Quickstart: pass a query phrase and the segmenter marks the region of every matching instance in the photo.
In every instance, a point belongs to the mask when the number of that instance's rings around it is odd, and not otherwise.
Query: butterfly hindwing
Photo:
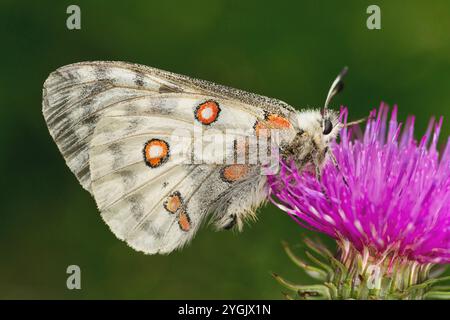
[[[115,234],[136,249],[148,253],[165,253],[183,245],[191,239],[208,213],[216,211],[222,213],[227,210],[239,210],[238,203],[230,207],[230,200],[241,196],[243,201],[250,201],[254,199],[242,197],[249,189],[235,186],[233,194],[226,195],[230,188],[239,177],[227,174],[226,169],[232,167],[215,164],[193,164],[190,158],[192,154],[192,140],[190,136],[173,136],[171,130],[183,128],[184,123],[173,120],[170,125],[164,126],[158,117],[146,116],[105,116],[97,124],[90,147],[91,189],[102,216]],[[153,142],[163,142],[167,149],[168,160],[158,163],[148,163],[146,156],[146,147]],[[247,180],[247,186],[252,187],[252,183]],[[214,143],[209,141],[204,141],[205,145]],[[263,192],[254,192],[261,196]]]

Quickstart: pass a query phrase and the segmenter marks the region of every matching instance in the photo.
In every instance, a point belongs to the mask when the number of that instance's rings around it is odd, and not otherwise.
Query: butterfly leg
[[[313,153],[312,156],[312,165],[313,163],[316,178],[320,183],[322,178],[321,161],[319,157],[320,157],[317,153]]]
[[[325,196],[328,201],[330,201],[330,200],[327,194],[326,190],[323,185],[321,179],[322,181],[322,173],[321,166],[319,162],[319,160],[317,156],[313,156],[313,163],[315,171],[315,174],[316,178],[320,184],[322,194]]]
[[[215,224],[218,230],[229,230],[233,229],[236,225],[239,225],[239,218],[236,213],[225,213],[224,215],[215,220]]]
[[[330,150],[329,149],[328,153],[331,160],[336,169],[342,174],[342,177],[343,181],[347,187],[349,187],[348,183],[340,168],[339,164],[332,151]]]
[[[222,225],[222,229],[225,230],[229,230],[233,228],[235,226],[237,222],[237,218],[236,214],[232,214],[226,217],[227,219],[228,217],[226,224]]]

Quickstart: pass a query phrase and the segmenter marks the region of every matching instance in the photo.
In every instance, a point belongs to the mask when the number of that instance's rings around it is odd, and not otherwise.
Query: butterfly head
[[[330,141],[337,137],[339,130],[343,127],[339,120],[339,115],[336,111],[332,110],[328,110],[325,116],[318,110],[305,110],[297,113],[297,118],[298,128],[297,135],[306,135],[313,140],[318,143],[322,143],[326,144]]]
[[[303,167],[308,164],[312,163],[317,170],[326,158],[330,150],[329,145],[330,141],[336,138],[342,126],[339,120],[339,115],[336,111],[328,109],[328,106],[333,97],[343,89],[343,78],[347,72],[346,66],[339,74],[330,87],[324,106],[321,110],[304,110],[296,113],[297,131],[295,137],[288,145],[283,148],[283,154],[285,158],[293,159],[299,167]]]

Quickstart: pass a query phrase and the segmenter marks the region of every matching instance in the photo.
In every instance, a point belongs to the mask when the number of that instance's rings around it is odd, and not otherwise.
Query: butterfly
[[[318,178],[324,161],[333,157],[328,145],[338,134],[341,127],[337,112],[328,109],[329,102],[343,87],[342,79],[346,72],[346,68],[340,73],[330,88],[324,107],[319,110],[297,110],[282,101],[197,79],[141,65],[124,62],[95,61],[75,63],[61,67],[49,75],[43,86],[43,114],[51,135],[69,167],[83,187],[93,196],[103,219],[115,235],[136,250],[149,254],[168,253],[189,243],[203,222],[209,219],[219,229],[242,229],[243,221],[255,219],[255,210],[268,199],[267,176],[260,171],[265,164],[247,160],[258,158],[256,150],[277,150],[281,159],[294,161],[299,168],[313,167]],[[238,131],[223,147],[216,139],[225,129]],[[259,141],[270,141],[272,131],[280,133],[268,148]],[[204,152],[208,149],[221,149],[223,153]],[[256,136],[258,148],[250,148]],[[236,162],[237,157],[244,157],[247,162]],[[199,139],[195,137],[197,131],[201,132]],[[203,148],[196,148],[196,144],[202,144]]]

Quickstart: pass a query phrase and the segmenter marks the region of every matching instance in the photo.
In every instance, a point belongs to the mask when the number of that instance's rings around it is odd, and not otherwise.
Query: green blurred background
[[[382,30],[368,30],[366,8],[372,1],[235,1],[38,1],[1,0],[0,9],[1,70],[0,77],[0,167],[1,171],[0,254],[0,298],[28,298],[183,299],[282,298],[282,288],[270,277],[270,270],[297,282],[311,283],[286,257],[280,245],[281,239],[297,244],[305,232],[284,214],[269,205],[261,211],[259,222],[239,234],[202,229],[188,248],[167,256],[148,256],[135,252],[124,243],[116,239],[100,218],[93,200],[80,186],[65,164],[48,132],[41,113],[42,84],[50,72],[63,65],[84,60],[122,60],[140,63],[282,99],[296,107],[321,106],[331,82],[345,64],[350,68],[345,91],[334,103],[348,105],[352,120],[362,117],[382,101],[400,106],[400,119],[409,114],[417,115],[417,130],[422,133],[431,115],[442,115],[450,119],[450,1],[376,1],[382,12]],[[66,290],[66,267],[72,264],[80,265],[82,272],[82,290]],[[77,3],[81,8],[82,30],[69,31],[66,27],[66,7]],[[444,124],[443,135],[448,137],[450,125]]]

